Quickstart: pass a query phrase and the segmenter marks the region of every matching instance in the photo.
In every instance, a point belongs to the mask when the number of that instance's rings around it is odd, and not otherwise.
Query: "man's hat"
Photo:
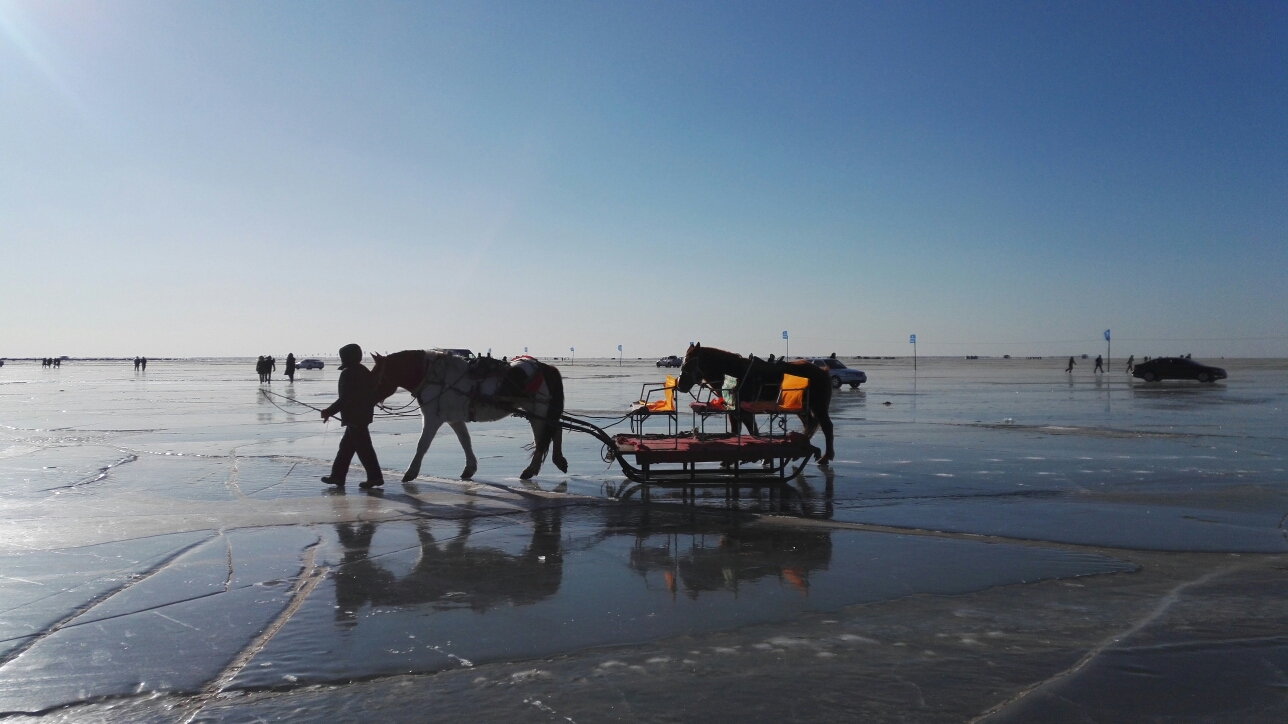
[[[361,347],[357,343],[346,345],[339,349],[339,354],[342,364],[341,369],[347,366],[360,363],[363,355]]]

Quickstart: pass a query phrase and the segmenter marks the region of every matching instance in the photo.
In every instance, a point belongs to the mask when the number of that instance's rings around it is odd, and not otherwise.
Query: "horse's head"
[[[391,365],[388,357],[372,352],[373,363],[372,374],[375,381],[374,388],[375,399],[377,403],[382,402],[398,390],[398,382],[396,376],[390,372]]]
[[[686,394],[690,392],[694,385],[702,382],[704,378],[701,368],[700,357],[701,347],[700,342],[689,346],[683,361],[677,387],[680,392]]]

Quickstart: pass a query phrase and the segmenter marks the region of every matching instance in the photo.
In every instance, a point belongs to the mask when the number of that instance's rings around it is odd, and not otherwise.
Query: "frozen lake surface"
[[[859,360],[871,382],[834,395],[837,460],[829,471],[811,464],[785,501],[747,494],[732,507],[717,493],[688,507],[660,492],[649,506],[613,497],[625,481],[590,437],[565,434],[568,475],[548,463],[535,481],[519,482],[531,430],[519,419],[470,426],[480,466],[473,482],[457,479],[465,460],[454,435],[439,433],[416,482],[397,483],[418,439],[418,417],[378,418],[372,433],[388,483],[384,491],[334,490],[320,483],[342,431],[301,407],[261,393],[250,360],[153,360],[144,374],[124,362],[68,362],[58,370],[10,361],[0,377],[0,714],[52,721],[151,721],[364,720],[377,711],[390,720],[621,721],[919,720],[1138,721],[1156,712],[1181,722],[1237,712],[1242,721],[1281,721],[1287,713],[1288,627],[1282,607],[1288,502],[1288,364],[1278,360],[1226,360],[1230,380],[1218,384],[1133,382],[1121,372],[1065,374],[1062,360],[922,360],[915,374],[906,360]],[[573,414],[615,416],[665,372],[648,362],[559,364]],[[319,407],[335,398],[334,362],[267,389]],[[766,693],[770,681],[798,692],[788,697]]]

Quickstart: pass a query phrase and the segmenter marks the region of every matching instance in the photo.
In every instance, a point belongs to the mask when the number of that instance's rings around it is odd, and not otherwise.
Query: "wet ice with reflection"
[[[592,647],[636,643],[681,634],[696,634],[921,593],[956,594],[1013,583],[1131,570],[1132,564],[1093,554],[942,539],[742,524],[652,512],[548,508],[522,518],[463,520],[457,523],[425,522],[341,523],[329,534],[324,558],[332,573],[288,624],[235,680],[234,686],[254,688],[354,679],[549,656]]]

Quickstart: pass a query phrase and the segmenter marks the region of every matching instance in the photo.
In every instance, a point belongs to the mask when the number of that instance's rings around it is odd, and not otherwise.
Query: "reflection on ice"
[[[461,519],[455,531],[440,531],[444,541],[436,540],[433,525],[416,524],[417,556],[408,571],[397,576],[381,563],[401,558],[393,552],[372,558],[371,544],[378,525],[371,523],[340,523],[335,526],[336,539],[343,552],[333,574],[337,620],[354,624],[361,607],[395,607],[425,604],[438,611],[465,607],[480,613],[501,605],[527,605],[556,594],[562,580],[561,509],[534,510],[530,539],[522,549],[512,553],[500,547],[469,545],[473,528],[484,523],[471,518]]]
[[[596,646],[628,644],[669,636],[793,618],[803,613],[921,593],[962,593],[1008,583],[1127,570],[1132,565],[1101,556],[928,538],[911,538],[865,533],[750,526],[645,511],[535,510],[525,518],[452,523],[396,522],[339,525],[320,554],[332,573],[233,683],[237,688],[275,687],[410,672],[430,672],[463,665],[541,657]]]

